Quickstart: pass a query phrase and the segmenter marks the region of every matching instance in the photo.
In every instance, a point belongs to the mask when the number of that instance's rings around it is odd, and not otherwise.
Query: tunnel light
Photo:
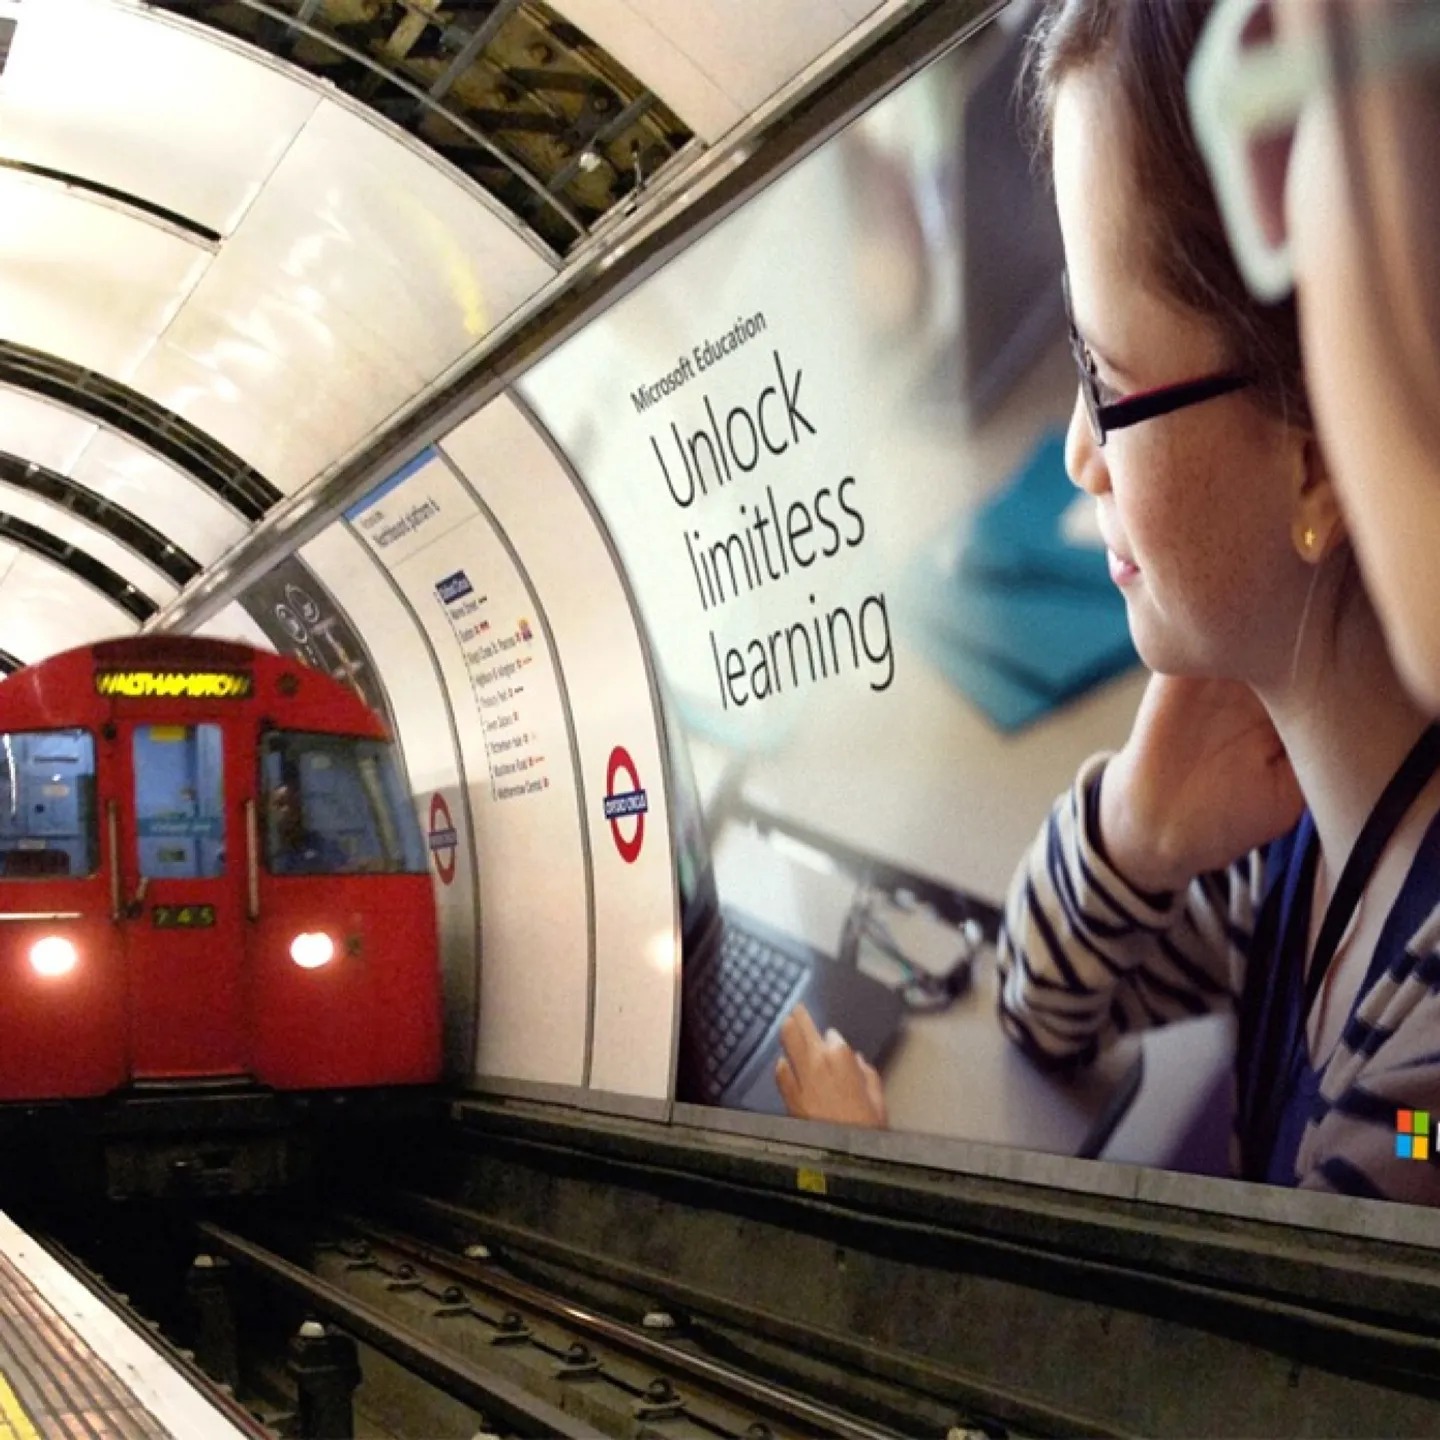
[[[290,955],[296,965],[305,969],[317,969],[329,963],[334,957],[336,947],[331,937],[324,933],[301,932],[291,941]]]
[[[48,936],[36,942],[31,948],[29,957],[31,966],[38,975],[45,978],[57,978],[68,974],[78,964],[78,953],[72,941],[59,936]]]

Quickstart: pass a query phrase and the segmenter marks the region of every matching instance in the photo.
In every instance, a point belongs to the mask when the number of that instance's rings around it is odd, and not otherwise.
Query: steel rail
[[[568,1266],[611,1283],[648,1292],[660,1300],[761,1336],[766,1340],[938,1403],[948,1404],[960,1412],[984,1417],[1006,1428],[1044,1435],[1087,1436],[1102,1440],[1134,1440],[1134,1432],[1080,1414],[930,1358],[920,1358],[864,1344],[852,1336],[818,1328],[773,1312],[751,1309],[719,1293],[625,1259],[612,1259],[514,1222],[476,1212],[459,1204],[409,1190],[388,1193],[387,1201],[402,1208],[407,1220],[417,1216],[444,1227],[454,1227],[474,1238],[513,1246],[516,1250],[554,1264]]]
[[[487,1371],[391,1320],[377,1309],[281,1257],[210,1221],[197,1223],[196,1232],[212,1251],[261,1275],[284,1290],[299,1297],[352,1336],[379,1351],[445,1393],[524,1435],[589,1440],[601,1433],[561,1409],[534,1396],[520,1386]]]
[[[405,1257],[461,1278],[471,1285],[524,1306],[651,1363],[684,1373],[687,1377],[792,1421],[814,1426],[842,1440],[896,1440],[893,1431],[861,1421],[848,1414],[777,1385],[754,1378],[733,1367],[694,1354],[634,1330],[634,1328],[557,1297],[530,1283],[491,1273],[483,1264],[465,1261],[444,1250],[359,1216],[340,1214],[332,1218],[358,1234]]]

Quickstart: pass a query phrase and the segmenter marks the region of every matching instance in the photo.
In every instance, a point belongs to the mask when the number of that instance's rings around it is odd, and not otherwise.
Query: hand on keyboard
[[[775,1081],[792,1117],[885,1128],[887,1119],[882,1083],[878,1072],[833,1029],[822,1037],[804,1004],[798,1004],[782,1025],[780,1036],[785,1055],[777,1064]]]

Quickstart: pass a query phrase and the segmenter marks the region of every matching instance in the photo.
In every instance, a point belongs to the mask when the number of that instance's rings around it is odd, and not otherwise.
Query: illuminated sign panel
[[[252,693],[253,677],[245,673],[127,670],[99,672],[95,675],[95,688],[100,695],[136,698],[245,699]]]

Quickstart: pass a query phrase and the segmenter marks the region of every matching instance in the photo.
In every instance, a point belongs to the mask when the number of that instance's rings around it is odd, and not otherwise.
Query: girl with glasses
[[[1038,139],[1050,161],[1065,251],[1067,304],[1080,386],[1065,453],[1071,480],[1094,497],[1113,579],[1125,597],[1134,643],[1153,673],[1129,738],[1117,754],[1092,758],[1054,809],[1012,883],[1000,943],[1001,1025],[1042,1065],[1083,1066],[1123,1032],[1221,1009],[1237,1013],[1235,1172],[1253,1180],[1440,1204],[1440,1166],[1400,1158],[1395,1141],[1401,1112],[1440,1110],[1440,738],[1398,680],[1353,561],[1340,502],[1310,423],[1294,306],[1258,304],[1238,273],[1184,107],[1184,72],[1209,4],[1190,0],[1048,0],[1032,39],[1029,70]],[[793,1113],[840,1121],[884,1123],[878,1080],[844,1046],[793,1016],[777,1081]]]
[[[1319,428],[1343,497],[1361,563],[1404,678],[1433,713],[1440,713],[1440,4],[1433,0],[1224,0],[1215,7],[1188,75],[1188,101],[1240,268],[1257,297],[1274,301],[1298,288],[1307,373]]]

